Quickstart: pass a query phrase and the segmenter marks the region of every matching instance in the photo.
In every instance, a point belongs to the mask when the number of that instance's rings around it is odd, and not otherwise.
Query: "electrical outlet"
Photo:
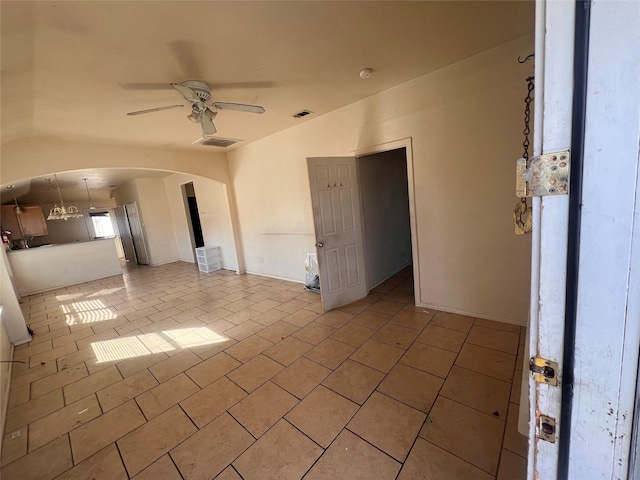
[[[67,267],[65,266],[64,265],[61,269],[62,273],[67,273]]]
[[[264,258],[262,257],[258,257],[258,262],[262,264],[264,263]]]

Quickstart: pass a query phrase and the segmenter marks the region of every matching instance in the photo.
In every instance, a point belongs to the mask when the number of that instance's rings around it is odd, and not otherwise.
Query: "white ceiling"
[[[116,1],[40,2],[0,1],[1,19],[2,145],[28,137],[45,137],[88,142],[193,149],[213,148],[192,145],[200,136],[200,126],[187,121],[188,107],[136,116],[126,116],[127,112],[180,103],[184,99],[168,84],[189,79],[204,80],[213,87],[212,100],[258,104],[267,110],[263,115],[221,110],[216,118],[217,136],[243,140],[245,144],[291,127],[533,31],[533,2],[527,1],[389,1],[323,2],[309,1],[259,2],[239,1]],[[304,108],[315,114],[296,121],[291,116]],[[357,73],[365,67],[374,70],[370,78],[362,81]],[[105,178],[107,185],[116,182]]]

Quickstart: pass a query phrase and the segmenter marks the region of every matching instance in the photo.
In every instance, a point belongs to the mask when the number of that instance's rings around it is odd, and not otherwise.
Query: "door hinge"
[[[558,363],[539,357],[534,357],[530,359],[529,368],[533,375],[534,380],[539,383],[543,383],[554,386],[557,386],[557,381]]]
[[[537,436],[542,439],[551,443],[555,443],[556,439],[556,421],[552,418],[545,415],[540,415],[538,425],[537,432]]]
[[[516,195],[519,197],[527,197],[557,195],[567,195],[569,187],[570,161],[570,151],[565,151],[540,155],[529,159],[521,158],[517,160],[516,171]]]

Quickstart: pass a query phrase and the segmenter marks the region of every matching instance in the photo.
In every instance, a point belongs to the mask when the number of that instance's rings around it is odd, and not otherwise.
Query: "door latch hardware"
[[[534,380],[539,383],[543,383],[555,386],[557,385],[557,379],[558,363],[550,361],[546,359],[538,357],[534,357],[530,359],[529,368],[533,375]]]
[[[521,158],[517,160],[516,171],[516,195],[519,197],[527,197],[557,195],[567,195],[569,188],[570,160],[570,151],[563,151],[561,152],[540,155],[529,159]]]
[[[538,436],[542,439],[551,443],[555,443],[556,439],[556,421],[552,418],[544,415],[540,415],[539,419],[538,432]]]

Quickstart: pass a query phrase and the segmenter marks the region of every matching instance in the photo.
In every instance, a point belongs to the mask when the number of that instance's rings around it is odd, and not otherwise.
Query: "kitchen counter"
[[[21,296],[42,292],[111,276],[122,274],[114,238],[64,244],[49,245],[32,248],[8,251],[7,255],[13,271],[16,288]]]

